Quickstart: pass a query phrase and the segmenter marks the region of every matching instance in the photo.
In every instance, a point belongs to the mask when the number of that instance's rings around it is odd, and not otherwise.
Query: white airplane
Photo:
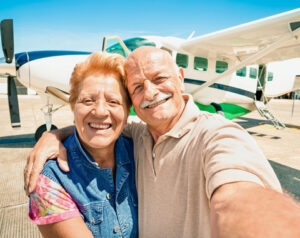
[[[283,94],[293,89],[295,78],[300,76],[300,68],[299,61],[285,61],[288,63],[269,63],[276,61],[291,59],[300,57],[300,8],[291,11],[269,17],[209,34],[193,38],[193,33],[187,40],[174,37],[161,37],[149,36],[132,38],[123,41],[117,36],[104,38],[102,49],[108,52],[117,53],[127,56],[135,48],[146,45],[151,45],[166,50],[171,54],[178,66],[184,68],[186,92],[192,94],[195,102],[201,110],[223,113],[227,118],[231,119],[245,114],[255,109],[259,110],[262,115],[273,121],[276,125],[280,125],[276,118],[266,109],[260,100],[264,99],[268,96]],[[13,30],[12,20],[2,20],[1,25],[2,46],[5,57],[6,63],[0,64],[0,75],[8,77],[8,94],[12,127],[20,126],[19,112],[14,77],[27,87],[33,89],[46,100],[44,113],[46,124],[41,126],[36,132],[36,139],[45,131],[55,127],[51,123],[52,113],[60,107],[68,102],[69,80],[74,67],[78,63],[84,61],[91,52],[65,51],[38,51],[18,53],[14,55]],[[282,76],[278,69],[285,71],[286,66],[293,65],[292,70],[288,68],[289,75]],[[107,48],[107,44],[116,39],[117,43]],[[275,90],[272,84],[280,85]],[[280,64],[273,68],[272,64]],[[265,96],[265,89],[269,90]],[[56,109],[53,105],[60,105]]]

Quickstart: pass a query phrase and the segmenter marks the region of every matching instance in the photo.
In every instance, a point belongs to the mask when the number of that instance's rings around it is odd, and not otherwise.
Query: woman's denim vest
[[[117,140],[115,146],[116,170],[115,185],[113,178],[112,169],[101,169],[81,146],[75,132],[64,142],[64,146],[67,148],[68,162],[70,168],[70,172],[66,173],[60,170],[56,160],[49,160],[41,173],[62,186],[69,193],[75,202],[85,223],[92,232],[95,237],[137,237],[138,231],[137,204],[137,195],[135,181],[135,169],[133,153],[133,143],[131,139],[121,136]]]

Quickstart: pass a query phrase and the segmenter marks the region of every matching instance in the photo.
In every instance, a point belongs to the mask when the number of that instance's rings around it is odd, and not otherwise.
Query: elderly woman
[[[71,77],[70,103],[74,116],[76,131],[63,143],[67,149],[70,172],[66,173],[60,170],[56,160],[48,161],[39,178],[37,187],[30,197],[30,218],[39,228],[44,237],[137,237],[137,197],[134,174],[133,144],[131,139],[120,136],[123,128],[126,123],[131,104],[127,92],[122,83],[125,76],[123,66],[125,60],[122,56],[103,53],[93,53],[86,61],[76,66]]]

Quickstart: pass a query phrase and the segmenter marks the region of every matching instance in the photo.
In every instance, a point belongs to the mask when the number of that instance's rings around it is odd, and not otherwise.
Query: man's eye
[[[160,83],[167,79],[168,78],[164,76],[160,76],[158,77],[153,81],[156,83]]]
[[[109,103],[114,104],[120,104],[118,100],[109,100]]]

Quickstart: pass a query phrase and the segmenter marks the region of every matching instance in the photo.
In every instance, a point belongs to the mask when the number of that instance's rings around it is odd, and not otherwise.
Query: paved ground
[[[20,104],[22,128],[16,130],[10,127],[7,99],[7,96],[0,96],[0,192],[0,238],[6,238],[41,237],[35,225],[31,224],[28,220],[27,216],[28,210],[28,199],[23,190],[23,170],[28,152],[30,151],[34,144],[34,133],[37,127],[43,124],[43,115],[40,111],[41,101],[38,96],[23,96],[19,98]],[[295,101],[294,113],[292,118],[292,101],[284,100],[278,100],[270,103],[269,107],[275,115],[287,125],[287,128],[282,130],[276,130],[270,123],[259,116],[257,112],[253,112],[236,120],[240,124],[250,133],[260,146],[266,156],[270,161],[282,184],[285,189],[300,199],[300,101]],[[72,114],[67,106],[57,111],[53,116],[53,123],[59,127],[72,124]]]

